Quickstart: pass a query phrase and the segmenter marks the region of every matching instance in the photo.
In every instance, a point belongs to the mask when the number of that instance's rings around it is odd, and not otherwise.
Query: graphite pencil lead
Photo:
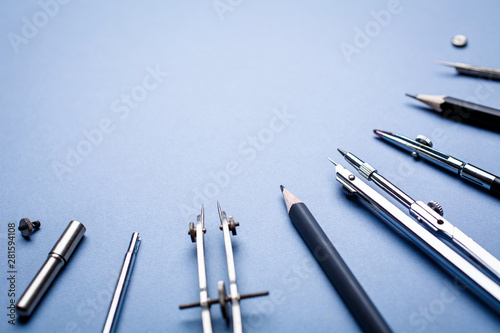
[[[339,165],[337,163],[330,158],[327,159],[336,166]]]
[[[442,112],[441,105],[445,102],[445,98],[448,96],[442,95],[427,95],[419,94],[414,97],[414,98],[426,104],[436,111],[438,112]]]
[[[287,210],[287,212],[290,212],[291,207],[295,204],[303,202],[297,198],[287,189],[283,187],[282,190],[282,192],[286,206]]]
[[[411,97],[417,99],[418,99],[416,94],[412,94],[406,93],[405,95],[409,97]]]
[[[344,156],[348,153],[347,152],[339,148],[337,148],[338,152],[343,156]]]
[[[282,185],[280,185],[280,188],[283,193],[283,190],[286,188]]]

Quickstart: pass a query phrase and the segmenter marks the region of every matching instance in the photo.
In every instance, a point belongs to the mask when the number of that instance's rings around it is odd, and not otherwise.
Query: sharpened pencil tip
[[[281,192],[284,192],[282,191],[286,188],[282,185],[280,185]]]
[[[412,98],[417,99],[417,95],[416,94],[412,94],[406,93],[405,95]]]
[[[339,165],[337,163],[330,158],[327,159],[336,166]]]
[[[344,156],[348,153],[347,152],[339,148],[337,148],[338,152],[343,156]]]

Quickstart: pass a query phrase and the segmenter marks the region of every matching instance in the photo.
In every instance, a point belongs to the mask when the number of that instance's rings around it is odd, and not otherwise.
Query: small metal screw
[[[189,224],[189,228],[188,235],[190,235],[191,239],[191,240],[193,243],[196,242],[196,228],[194,222],[190,222]],[[204,228],[202,229],[203,233],[206,233],[206,229]]]
[[[438,202],[434,201],[430,201],[427,203],[427,207],[428,206],[437,213],[442,216],[444,215],[444,212],[442,207]],[[442,224],[441,222],[440,224]]]
[[[348,180],[354,180],[355,178],[355,176],[351,174],[351,176],[350,174],[348,178],[350,179]]]
[[[233,216],[229,216],[228,221],[229,232],[230,231],[231,231],[233,235],[237,235],[236,228],[236,227],[240,225],[239,222],[235,222]],[[219,226],[220,230],[223,230],[223,226],[221,225]]]
[[[433,147],[433,143],[432,140],[423,135],[418,135],[415,140],[416,141],[421,144],[429,147]]]
[[[19,223],[19,225],[18,230],[22,232],[21,233],[24,238],[29,238],[36,231],[40,228],[41,224],[39,221],[37,221],[31,222],[30,219],[26,218],[22,218]]]
[[[464,35],[455,35],[452,39],[452,44],[456,47],[463,47],[467,45],[467,37]]]

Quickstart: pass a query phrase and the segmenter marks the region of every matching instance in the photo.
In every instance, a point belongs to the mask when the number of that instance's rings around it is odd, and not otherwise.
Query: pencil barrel
[[[477,104],[465,101],[448,96],[444,98],[444,102],[441,106],[442,111],[442,117],[459,122],[467,123],[473,125],[489,129],[500,133],[500,110]]]
[[[335,288],[364,332],[391,332],[389,327],[364,290],[337,251],[309,210],[303,203],[299,203],[292,206],[289,213],[292,222],[332,284]]]

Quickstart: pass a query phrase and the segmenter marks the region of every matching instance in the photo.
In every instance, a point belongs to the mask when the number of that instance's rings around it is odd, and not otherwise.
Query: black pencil
[[[428,105],[438,113],[445,118],[489,129],[500,133],[500,110],[451,97],[439,95],[405,94],[408,96],[416,99]]]
[[[299,200],[285,188],[281,185],[282,192],[290,219],[297,230],[320,265],[326,275],[341,297],[360,327],[365,332],[391,332],[391,330],[366,293],[337,251],[309,210],[304,203]]]

